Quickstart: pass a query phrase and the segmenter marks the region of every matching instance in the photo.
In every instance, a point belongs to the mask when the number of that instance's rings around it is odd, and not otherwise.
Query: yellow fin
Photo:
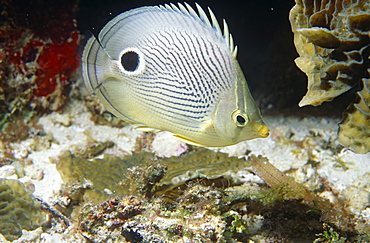
[[[134,128],[139,131],[146,132],[151,132],[156,133],[160,131],[161,130],[157,129],[145,126],[146,125],[134,125]]]
[[[208,129],[212,126],[214,125],[213,119],[211,118],[209,118],[201,124],[201,130],[204,131]]]
[[[197,146],[206,147],[204,144],[201,144],[189,139],[184,137],[180,135],[177,135],[173,134],[173,136],[189,144]],[[214,123],[213,124],[213,119],[210,118],[208,119],[202,123],[200,127],[200,131],[204,132],[205,131],[212,127]]]
[[[198,143],[193,141],[179,135],[177,135],[173,134],[173,136],[187,143],[188,144],[194,145],[197,146],[206,147],[202,144],[200,144]]]

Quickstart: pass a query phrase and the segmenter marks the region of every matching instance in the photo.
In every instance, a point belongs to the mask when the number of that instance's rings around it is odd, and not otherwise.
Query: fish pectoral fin
[[[177,138],[185,142],[185,143],[193,145],[198,146],[204,147],[204,145],[191,140],[187,138],[183,137],[182,136],[173,134],[172,136]]]
[[[153,128],[143,125],[134,125],[134,128],[139,131],[146,132],[151,132],[156,133],[160,131],[161,130]]]
[[[200,131],[203,132],[207,131],[212,128],[214,123],[213,124],[213,119],[209,118],[203,122],[199,128]],[[205,147],[205,145],[194,141],[184,137],[180,135],[172,134],[175,137],[189,144],[197,146]]]
[[[204,131],[208,130],[214,125],[213,120],[212,118],[209,118],[203,122],[202,123],[200,127],[201,130]]]

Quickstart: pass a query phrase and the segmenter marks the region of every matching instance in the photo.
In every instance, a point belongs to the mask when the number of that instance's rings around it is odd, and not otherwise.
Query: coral
[[[131,197],[117,197],[106,201],[91,208],[87,207],[83,208],[79,216],[83,219],[89,219],[80,222],[81,230],[86,231],[90,230],[96,227],[105,227],[109,230],[113,230],[123,225],[125,221],[137,215],[142,213],[145,208],[142,201],[134,197],[130,196]]]
[[[277,200],[286,199],[303,199],[308,205],[315,206],[316,202],[323,201],[318,197],[317,197],[312,193],[308,191],[305,187],[295,182],[293,178],[287,176],[270,163],[267,159],[260,156],[258,157],[251,155],[250,158],[252,162],[252,167],[255,173],[267,183],[273,190],[272,192],[273,200],[269,199],[267,200],[274,202]]]
[[[84,237],[95,242],[117,241],[122,242],[128,241],[133,242],[236,242],[246,242],[260,238],[267,239],[279,239],[283,242],[295,242],[299,239],[314,239],[315,235],[323,230],[320,220],[320,212],[295,200],[285,201],[280,200],[269,206],[264,205],[257,199],[251,199],[251,194],[248,193],[249,185],[231,187],[226,191],[215,186],[207,186],[198,181],[194,180],[187,183],[187,186],[170,201],[166,200],[161,196],[155,197],[151,200],[140,200],[135,197],[118,197],[110,199],[97,205],[87,205],[81,209],[81,213],[78,214],[79,228]]]
[[[263,225],[264,217],[260,215],[256,215],[252,216],[244,215],[244,216],[235,211],[231,210],[224,214],[226,221],[229,217],[231,219],[230,226],[228,229],[231,232],[241,233],[248,234],[254,234],[258,232],[262,226]]]
[[[84,103],[85,105],[91,113],[92,115],[91,120],[95,122],[97,124],[104,125],[108,125],[114,127],[123,127],[128,125],[129,123],[126,122],[118,118],[106,110],[102,103],[99,101],[101,100],[95,99],[93,95],[89,95],[84,97]]]
[[[92,153],[96,155],[94,151],[90,150],[85,151],[86,154],[73,155],[69,152],[65,152],[60,158],[57,164],[57,168],[66,183],[73,182],[74,187],[78,187],[75,183],[81,183],[83,194],[83,201],[87,201],[91,200],[96,203],[105,200],[113,195],[121,196],[133,193],[139,193],[149,197],[153,195],[162,195],[166,192],[185,183],[190,180],[198,178],[204,178],[207,180],[221,178],[229,184],[233,184],[237,183],[237,172],[250,165],[250,162],[242,158],[230,157],[226,154],[222,153],[218,153],[207,149],[200,149],[200,150],[187,153],[180,157],[173,157],[160,159],[156,159],[154,154],[145,152],[135,153],[131,156],[125,156],[120,158],[105,154],[103,159],[95,159],[91,161],[87,159]],[[94,147],[101,152],[105,145],[98,145]],[[93,184],[87,188],[82,185],[85,181]]]
[[[28,138],[29,134],[29,127],[25,124],[24,124],[23,120],[17,120],[16,122],[12,123],[6,123],[3,128],[3,130],[0,134],[0,139],[4,141],[13,142],[18,142],[27,138]]]
[[[26,190],[24,184],[17,180],[4,179],[0,179],[0,232],[9,240],[15,240],[21,235],[22,229],[31,230],[35,229],[40,226],[45,219],[45,214],[41,210],[40,205],[34,198],[31,193]]]
[[[370,79],[363,78],[363,86],[362,90],[357,93],[357,98],[354,103],[350,105],[347,109],[344,114],[344,118],[340,124],[339,129],[338,136],[340,143],[358,153],[366,153],[370,151]],[[370,75],[370,68],[369,73]]]
[[[63,9],[54,5],[56,1],[39,1],[29,6],[17,1],[4,0],[0,3],[0,7],[3,9],[0,23],[0,38],[8,40],[0,43],[0,60],[3,64],[0,69],[0,129],[7,123],[12,122],[18,118],[23,119],[27,122],[38,114],[47,111],[60,109],[64,104],[71,85],[75,79],[73,75],[78,66],[77,50],[79,39],[79,35],[75,25],[74,17],[76,0],[62,1]]]
[[[294,35],[294,43],[300,56],[295,61],[297,65],[308,77],[307,93],[300,102],[299,106],[312,105],[316,106],[325,101],[329,101],[350,89],[358,83],[363,83],[363,89],[358,93],[358,97],[354,104],[349,106],[339,129],[339,138],[343,145],[350,148],[357,153],[366,153],[370,151],[369,128],[370,115],[369,110],[369,80],[370,74],[367,70],[370,65],[370,2],[363,0],[354,1],[338,0],[328,0],[316,1],[296,0],[296,4],[292,9],[289,17]]]
[[[283,242],[297,242],[301,239],[311,242],[323,235],[316,235],[325,231],[324,222],[328,224],[343,237],[350,239],[361,237],[361,232],[351,227],[355,221],[344,209],[344,205],[337,197],[333,204],[317,196],[295,181],[278,170],[265,158],[252,155],[246,158],[238,158],[210,150],[198,148],[179,157],[157,158],[152,153],[142,152],[120,158],[105,155],[103,159],[88,160],[76,157],[67,151],[62,157],[57,166],[64,180],[77,181],[80,187],[71,184],[69,195],[73,197],[73,189],[84,190],[79,196],[85,200],[72,200],[73,203],[83,205],[74,209],[73,219],[78,221],[78,228],[84,237],[95,242],[204,242],[267,241],[279,240]],[[250,182],[242,182],[234,172],[241,170],[248,166],[271,187]],[[366,224],[365,219],[356,219],[362,224]],[[89,157],[81,153],[81,157]],[[85,192],[91,191],[90,196]],[[108,195],[107,191],[114,193]],[[90,151],[85,152],[91,155]]]
[[[120,242],[183,242],[225,242],[222,236],[225,226],[220,215],[210,213],[217,208],[219,203],[220,194],[208,187],[203,187],[197,184],[193,187],[189,187],[179,199],[171,205],[166,206],[159,197],[152,202],[146,201],[142,201],[135,197],[117,197],[104,202],[95,206],[87,206],[82,209],[79,215],[79,225],[83,235],[88,239],[97,242],[105,242],[109,241]]]
[[[295,5],[290,13],[290,20],[294,37],[294,42],[297,50],[300,56],[295,60],[298,67],[308,75],[308,90],[306,95],[300,103],[300,106],[309,105],[319,105],[325,101],[329,101],[348,90],[360,80],[361,76],[366,75],[365,71],[369,65],[370,43],[369,32],[370,16],[369,12],[370,8],[370,4],[365,0],[355,1],[353,4],[347,1],[338,0],[322,1],[307,1],[297,0]]]
[[[105,155],[103,159],[95,159],[91,161],[73,155],[67,151],[60,158],[57,164],[57,168],[64,182],[71,186],[74,185],[71,189],[73,191],[77,190],[78,192],[75,196],[75,200],[88,202],[90,201],[97,203],[106,200],[114,195],[129,195],[129,191],[130,187],[119,185],[119,182],[127,178],[125,175],[129,167],[139,164],[143,161],[153,157],[145,153],[139,155],[127,156],[121,159],[113,156]],[[76,183],[82,183],[81,188],[76,188]],[[87,186],[82,186],[87,183]]]
[[[205,149],[200,150],[187,153],[179,157],[171,157],[167,159],[163,159],[161,162],[167,168],[167,172],[158,184],[156,190],[158,195],[164,192],[164,191],[172,189],[194,178],[205,178],[208,180],[214,179],[222,177],[226,178],[230,184],[236,183],[238,178],[235,173],[251,165],[250,161],[249,161],[244,158],[230,157],[226,154]]]

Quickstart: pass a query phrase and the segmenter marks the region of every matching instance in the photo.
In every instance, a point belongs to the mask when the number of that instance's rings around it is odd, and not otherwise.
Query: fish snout
[[[253,129],[255,132],[256,138],[265,138],[269,136],[270,129],[262,122],[262,124],[258,122],[255,122],[254,125],[254,129]]]
[[[258,134],[260,137],[265,138],[269,136],[269,132],[270,132],[269,128],[265,125],[261,125],[263,126],[259,129]]]

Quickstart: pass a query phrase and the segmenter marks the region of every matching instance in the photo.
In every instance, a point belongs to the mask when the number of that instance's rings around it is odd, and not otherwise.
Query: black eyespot
[[[244,125],[246,122],[245,118],[243,116],[239,115],[237,115],[236,118],[237,122],[241,125]]]
[[[138,68],[139,64],[139,56],[136,52],[132,51],[128,51],[124,53],[123,54],[121,57],[121,63],[124,69],[127,71],[133,72],[134,71]]]

